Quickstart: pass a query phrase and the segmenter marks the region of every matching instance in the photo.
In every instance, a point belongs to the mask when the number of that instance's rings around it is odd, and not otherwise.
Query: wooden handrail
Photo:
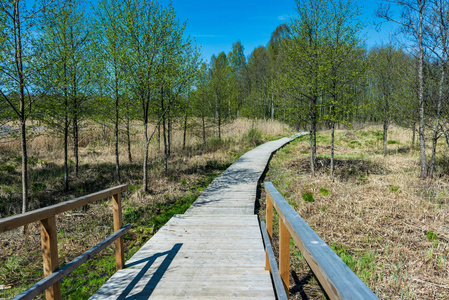
[[[288,294],[286,293],[282,279],[280,276],[279,271],[273,250],[271,244],[270,238],[266,229],[265,221],[260,221],[260,227],[264,244],[266,251],[266,257],[267,255],[266,262],[270,265],[266,266],[266,270],[268,270],[271,272],[277,300],[288,300]]]
[[[121,185],[91,194],[43,208],[1,219],[0,220],[0,233],[2,233],[13,229],[19,227],[51,217],[61,213],[81,207],[88,204],[120,193],[128,189],[128,185]]]
[[[121,230],[122,224],[121,193],[128,189],[128,185],[122,185],[112,188],[50,206],[40,209],[35,210],[22,214],[0,219],[0,234],[18,227],[27,225],[40,220],[41,228],[41,241],[43,258],[44,278],[52,275],[58,268],[58,251],[57,242],[56,215],[66,211],[78,208],[90,203],[112,196],[114,227],[114,232],[123,231],[123,234],[114,235],[116,262],[116,269],[119,270],[124,267],[124,260],[123,235],[125,231]],[[45,291],[47,300],[54,299],[58,300],[61,299],[60,282],[59,278],[49,287]],[[30,299],[21,294],[23,299]],[[109,237],[107,241],[112,243]],[[99,251],[97,246],[93,248]],[[85,258],[91,258],[88,254]],[[33,291],[34,289],[28,289]]]
[[[27,300],[37,296],[51,286],[70,274],[77,268],[92,258],[101,251],[121,237],[131,229],[130,224],[128,224],[119,230],[102,241],[98,244],[87,251],[62,267],[57,270],[50,275],[41,280],[31,287],[21,293],[11,300]]]
[[[287,202],[276,189],[271,182],[264,182],[267,198],[266,221],[268,234],[272,240],[272,227],[273,215],[273,205],[279,216],[279,272],[283,282],[288,295],[289,279],[290,245],[290,236],[292,237],[300,251],[304,257],[327,294],[332,299],[379,299],[352,271],[335,253],[310,227]]]

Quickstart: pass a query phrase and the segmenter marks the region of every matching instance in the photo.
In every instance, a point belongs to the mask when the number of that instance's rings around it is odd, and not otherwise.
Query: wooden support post
[[[121,198],[121,194],[120,192],[118,193],[113,195],[113,213],[114,231],[118,231],[122,226],[122,219]],[[117,271],[123,269],[125,264],[124,261],[124,252],[123,237],[121,237],[115,241],[115,247],[116,265],[116,269]]]
[[[54,271],[58,268],[58,257],[57,240],[56,223],[56,219],[54,215],[45,219],[41,220],[41,240],[43,260],[44,276],[45,277],[49,276]],[[60,300],[61,298],[60,282],[59,281],[50,287],[45,291],[47,300]]]
[[[280,217],[279,224],[279,237],[280,235],[279,244],[279,272],[283,282],[285,290],[287,295],[289,294],[289,274],[290,252],[290,234],[282,219]]]
[[[266,227],[270,240],[270,242],[272,242],[273,228],[273,203],[271,197],[271,196],[267,190],[266,197]],[[268,258],[268,254],[266,252],[265,268],[266,270],[270,270],[270,266]]]

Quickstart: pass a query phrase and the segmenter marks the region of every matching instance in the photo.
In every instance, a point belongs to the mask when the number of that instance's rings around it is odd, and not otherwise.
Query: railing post
[[[112,200],[113,198],[113,214],[114,230],[115,232],[119,230],[122,226],[122,219],[121,198],[121,194],[119,191],[118,193],[113,195]],[[124,252],[123,237],[121,237],[115,241],[115,246],[116,266],[116,270],[120,270],[124,268]]]
[[[271,196],[267,190],[266,193],[266,219],[265,217],[266,223],[266,228],[270,239],[270,243],[272,241],[273,223],[273,203],[271,197]],[[266,252],[265,268],[266,270],[270,270],[270,266],[268,258],[268,254]]]
[[[287,295],[289,294],[289,274],[290,252],[290,234],[282,219],[280,217],[279,224],[279,237],[280,235],[279,244],[279,272],[283,282],[285,290]]]
[[[58,255],[57,240],[56,223],[56,219],[54,215],[45,219],[41,220],[41,240],[43,260],[44,276],[45,278],[58,268]],[[52,286],[45,291],[47,300],[60,300],[61,298],[60,282],[57,282]]]

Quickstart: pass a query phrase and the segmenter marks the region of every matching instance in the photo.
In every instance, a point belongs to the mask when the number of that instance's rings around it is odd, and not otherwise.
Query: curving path
[[[258,182],[264,171],[273,152],[294,139],[307,133],[299,133],[288,138],[284,138],[266,143],[246,153],[211,183],[202,194],[183,215],[174,215],[126,264],[126,268],[115,273],[90,299],[167,299],[275,299],[273,288],[269,272],[265,270],[265,255],[257,215],[255,215],[255,204]]]

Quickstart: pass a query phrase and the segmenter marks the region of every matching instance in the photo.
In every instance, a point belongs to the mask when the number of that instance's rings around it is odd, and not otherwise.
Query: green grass
[[[330,194],[329,190],[323,187],[321,187],[320,189],[319,187],[319,192],[323,195],[328,195]]]
[[[389,191],[393,192],[397,192],[399,190],[399,186],[389,186]]]
[[[303,200],[306,202],[313,203],[314,201],[314,197],[312,192],[303,192],[302,195]]]
[[[364,253],[356,252],[351,251],[340,245],[332,243],[331,248],[342,260],[362,281],[367,284],[372,280],[376,281],[379,279],[374,277],[376,276],[374,271],[376,267],[376,254],[372,251],[368,251]]]
[[[438,240],[438,239],[437,235],[433,232],[432,231],[428,231],[426,234],[426,235],[429,240],[429,241],[433,241]]]
[[[356,179],[362,182],[365,182],[369,180],[367,176],[366,178],[366,176],[362,174],[363,175],[361,175]]]
[[[396,140],[388,140],[387,143],[389,145],[396,144],[400,144],[400,142]]]

